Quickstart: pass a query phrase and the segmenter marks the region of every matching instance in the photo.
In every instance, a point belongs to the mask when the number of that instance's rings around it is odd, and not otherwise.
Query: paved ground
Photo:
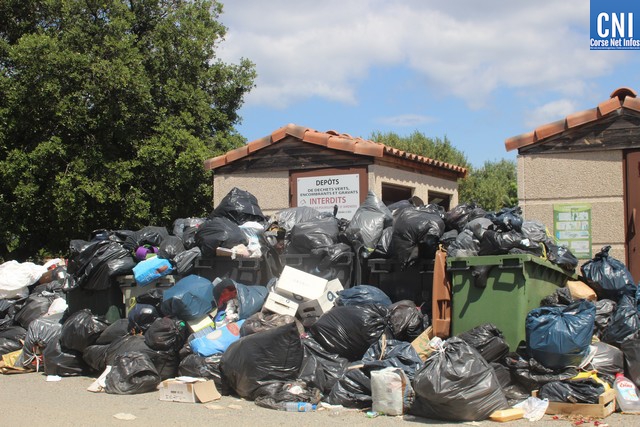
[[[36,425],[49,427],[66,426],[155,426],[187,426],[191,427],[206,426],[234,427],[289,426],[332,426],[341,425],[374,427],[425,424],[432,424],[444,426],[465,425],[523,427],[570,427],[575,420],[562,419],[556,420],[549,416],[535,423],[522,420],[499,424],[489,421],[477,423],[448,423],[411,417],[384,417],[368,418],[365,413],[351,410],[322,410],[312,413],[290,413],[260,408],[252,402],[226,396],[220,400],[206,404],[196,404],[165,402],[159,401],[156,393],[126,396],[90,393],[85,389],[93,382],[93,378],[83,377],[65,377],[59,382],[46,382],[43,374],[31,373],[19,375],[0,375],[0,399],[3,408],[0,417],[0,426]],[[640,416],[614,414],[600,421],[612,427],[634,427],[640,425]],[[136,417],[130,420],[116,418],[117,413]],[[596,423],[591,420],[580,427],[597,427]]]

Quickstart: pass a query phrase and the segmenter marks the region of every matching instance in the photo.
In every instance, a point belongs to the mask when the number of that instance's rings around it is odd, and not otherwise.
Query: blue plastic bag
[[[392,303],[391,299],[380,289],[370,285],[358,285],[338,292],[338,298],[336,301],[336,306],[353,306],[369,304],[378,304],[387,307],[391,305]]]
[[[217,354],[224,353],[229,346],[234,342],[240,339],[240,328],[244,322],[244,320],[240,320],[237,322],[229,323],[219,328],[218,328],[206,335],[193,339],[190,343],[192,351],[200,356],[207,357]]]
[[[173,315],[180,319],[185,321],[197,319],[211,312],[215,306],[213,295],[213,285],[211,281],[205,278],[195,275],[189,275],[176,283],[173,287],[166,289],[163,293],[163,301],[161,307],[162,312],[166,315]]]
[[[226,301],[221,301],[221,297],[225,289],[236,293],[236,297],[238,301],[238,319],[246,319],[261,310],[268,296],[268,290],[265,286],[257,285],[245,285],[228,278],[225,278],[215,284],[213,291],[214,301],[220,310]]]
[[[173,270],[173,266],[169,260],[155,256],[140,262],[133,267],[133,272],[135,280],[138,286],[145,286],[163,276],[170,274]]]
[[[570,305],[563,307],[540,307],[529,312],[526,319],[526,338],[529,354],[544,366],[551,369],[563,369],[570,366],[578,366],[588,352],[594,330],[596,308],[592,302],[585,300],[580,300]]]

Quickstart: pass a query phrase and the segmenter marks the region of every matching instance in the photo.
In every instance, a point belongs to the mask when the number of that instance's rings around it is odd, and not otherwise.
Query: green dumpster
[[[564,287],[569,279],[577,279],[577,276],[540,257],[526,254],[465,257],[447,257],[447,268],[451,281],[452,304],[451,335],[457,335],[484,323],[493,323],[503,334],[512,351],[516,349],[520,342],[525,340],[525,320],[529,311],[540,306],[540,301],[545,297],[555,292],[558,287]]]

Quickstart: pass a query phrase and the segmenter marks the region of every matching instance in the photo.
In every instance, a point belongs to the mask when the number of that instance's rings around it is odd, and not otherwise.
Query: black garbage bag
[[[89,309],[83,309],[69,316],[65,321],[61,329],[60,340],[62,346],[67,349],[82,352],[88,346],[94,344],[103,331],[107,329],[108,325],[100,321],[97,317],[93,316]]]
[[[164,288],[153,288],[135,298],[137,304],[144,304],[152,306],[155,308],[159,315],[163,316],[164,314],[162,310],[162,304],[164,297]]]
[[[524,359],[513,352],[505,358],[505,362],[516,382],[530,393],[534,390],[539,389],[542,385],[552,381],[564,381],[575,377],[578,373],[577,367],[567,367],[563,369],[551,369],[547,368],[533,358]]]
[[[523,222],[521,207],[517,206],[513,207],[505,207],[497,212],[489,212],[485,215],[499,228],[497,229],[507,232],[513,230],[520,233]]]
[[[195,275],[190,275],[181,279],[172,287],[163,292],[162,312],[166,315],[173,316],[185,321],[193,320],[201,317],[211,312],[215,306],[213,292],[213,285],[211,281],[202,277]]]
[[[163,380],[175,377],[178,372],[178,368],[180,361],[177,351],[172,350],[166,351],[153,350],[146,345],[144,335],[128,335],[110,344],[107,349],[106,355],[104,360],[106,365],[113,365],[117,356],[134,351],[146,354],[153,363],[157,372]]]
[[[242,325],[240,329],[240,336],[242,337],[250,335],[255,333],[267,331],[287,324],[296,322],[296,318],[292,316],[288,315],[274,313],[268,314],[257,312],[246,319],[246,320]]]
[[[185,251],[184,245],[182,241],[179,237],[175,236],[167,236],[162,242],[159,247],[158,254],[159,257],[173,261],[177,255]]]
[[[393,227],[386,227],[383,231],[380,238],[377,243],[375,249],[369,257],[370,258],[391,258],[389,251],[391,243],[391,238],[393,234]]]
[[[225,217],[231,220],[237,224],[242,224],[249,221],[262,222],[267,221],[260,208],[256,197],[247,191],[234,187],[220,202],[219,204],[209,216],[209,220],[216,217]]]
[[[77,351],[64,348],[59,339],[54,339],[44,350],[43,355],[44,371],[45,375],[57,375],[62,377],[73,376],[79,376],[86,375],[90,371],[88,366],[84,361],[82,357],[82,352]]]
[[[472,231],[465,229],[459,233],[455,241],[449,244],[448,251],[448,255],[452,257],[462,257],[477,256],[480,249],[480,241],[474,236]]]
[[[494,411],[508,408],[508,404],[494,370],[479,353],[464,341],[454,337],[444,342],[444,351],[438,351],[432,354],[426,361],[422,369],[417,372],[413,385],[416,395],[416,399],[410,411],[411,414],[428,418],[456,421],[465,421],[484,420]]]
[[[23,350],[20,356],[16,362],[16,366],[29,366],[34,359],[36,350],[44,350],[50,342],[58,338],[60,332],[62,327],[62,314],[50,316],[44,316],[36,319],[30,323],[25,336]]]
[[[186,249],[191,249],[197,247],[196,234],[199,230],[200,226],[206,222],[206,219],[202,219],[202,221],[196,225],[192,225],[185,228],[182,237],[183,244]]]
[[[302,222],[296,223],[293,227],[288,235],[288,243],[285,249],[286,253],[297,254],[310,254],[314,250],[333,245],[338,242],[338,233],[339,235],[338,220],[332,216],[322,216]]]
[[[478,254],[482,256],[487,255],[497,255],[510,253],[511,251],[518,250],[524,252],[541,253],[541,249],[539,245],[530,241],[521,233],[515,230],[507,231],[500,231],[486,230],[483,234],[480,240],[480,248]]]
[[[253,400],[255,391],[267,383],[275,381],[287,381],[296,379],[301,367],[303,356],[303,350],[298,329],[295,324],[288,324],[278,328],[244,337],[230,345],[223,355],[221,361],[221,369],[224,376],[234,390],[241,397]]]
[[[357,306],[371,304],[377,304],[386,307],[391,305],[392,303],[389,297],[380,289],[369,285],[357,285],[337,292],[339,297],[336,300],[335,305],[340,306]]]
[[[635,296],[637,290],[632,275],[622,262],[610,256],[609,253],[611,246],[605,246],[593,258],[585,263],[581,267],[581,271],[586,280],[588,285],[592,287],[596,293],[599,299],[609,299],[618,300],[619,296],[626,295]]]
[[[390,252],[393,253],[394,257],[404,263],[409,264],[418,259],[434,259],[435,253],[440,237],[444,232],[445,227],[444,222],[439,215],[419,208],[413,209],[404,209],[395,220],[392,235]]]
[[[23,347],[22,342],[12,340],[12,339],[0,337],[0,356],[19,350]]]
[[[483,217],[474,219],[468,222],[464,229],[469,230],[473,233],[474,237],[478,240],[482,239],[486,231],[493,231],[495,232],[497,228],[493,222],[488,218]]]
[[[179,369],[179,375],[200,378],[210,379],[214,381],[217,390],[223,395],[230,395],[233,391],[221,373],[220,364],[222,354],[218,354],[207,357],[203,357],[195,354],[189,354],[180,362]]]
[[[12,317],[14,316],[16,311],[15,304],[16,301],[9,299],[0,299],[0,319],[5,319],[8,317],[14,318]],[[0,329],[2,329],[1,326]]]
[[[128,275],[133,274],[133,269],[137,263],[131,255],[126,257],[114,259],[107,261],[106,266],[107,273],[108,277],[113,278],[120,276]]]
[[[547,296],[540,301],[540,306],[548,307],[567,306],[575,302],[574,298],[571,294],[570,289],[566,287],[562,287],[555,290],[553,294]]]
[[[130,333],[129,326],[129,319],[118,319],[106,328],[95,341],[95,345],[102,345],[109,344],[114,341]]]
[[[129,252],[135,251],[138,247],[146,245],[157,247],[159,247],[161,244],[169,235],[166,227],[154,226],[145,226],[145,227],[128,235],[123,245]]]
[[[20,341],[25,339],[26,334],[27,330],[19,325],[15,325],[11,326],[8,326],[4,328],[0,328],[0,338],[8,339],[14,341]]]
[[[566,307],[540,307],[529,312],[525,323],[527,347],[529,354],[546,367],[554,369],[560,369],[570,366],[578,366],[588,353],[594,329],[595,315],[595,307],[592,302],[585,300],[580,300]]]
[[[101,345],[96,344],[86,347],[82,354],[82,358],[85,363],[93,370],[99,372],[103,372],[106,367],[106,357],[109,346],[109,344]]]
[[[322,393],[319,389],[309,386],[304,381],[275,382],[262,386],[256,393],[255,404],[261,407],[277,410],[286,410],[285,404],[288,402],[305,402],[314,405],[319,404],[322,397]]]
[[[343,373],[349,362],[347,359],[335,354],[328,352],[316,341],[310,337],[306,337],[302,339],[304,355],[300,372],[298,378],[304,381],[311,386],[320,389],[323,393],[328,394],[336,382],[341,378]]]
[[[624,352],[618,348],[603,342],[596,342],[591,345],[596,347],[596,352],[590,362],[590,364],[593,369],[598,371],[598,375],[602,373],[615,376],[616,373],[620,372],[624,372]]]
[[[196,261],[203,255],[199,247],[195,246],[194,242],[194,247],[179,253],[174,257],[173,262],[175,265],[175,270],[178,276],[183,277],[187,275],[192,273],[195,267]]]
[[[549,261],[570,272],[574,272],[577,267],[579,262],[577,258],[569,249],[564,246],[559,246],[552,242],[546,242],[547,252],[547,257]]]
[[[14,317],[14,321],[26,329],[28,329],[30,323],[36,319],[41,317],[46,314],[54,298],[47,296],[42,296],[34,294],[31,294],[22,308],[18,311],[16,313]]]
[[[531,392],[526,390],[523,386],[513,380],[509,368],[501,363],[494,362],[490,364],[496,374],[496,375],[510,407],[525,400],[531,395]]]
[[[246,285],[237,282],[229,278],[224,278],[213,287],[213,299],[219,309],[223,309],[228,299],[222,300],[222,295],[226,295],[233,294],[238,301],[238,319],[241,320],[245,319],[260,311],[266,300],[269,292],[265,286],[257,285]]]
[[[458,205],[444,214],[444,220],[447,230],[456,230],[460,232],[464,229],[468,222],[474,219],[483,217],[487,214],[482,208],[474,203],[464,203]]]
[[[636,307],[635,298],[628,295],[622,295],[617,302],[616,308],[611,318],[610,322],[602,334],[601,341],[620,347],[623,342],[629,339],[636,338],[640,330],[640,316]]]
[[[72,240],[70,243],[70,252],[67,267],[67,272],[73,276],[78,287],[90,290],[104,290],[109,288],[112,284],[112,279],[120,273],[122,265],[117,263],[110,265],[111,261],[131,258],[131,252],[119,243],[107,240],[103,240],[88,242],[80,240]]]
[[[203,223],[207,219],[203,218],[196,218],[191,217],[187,218],[180,218],[175,220],[172,227],[172,234],[182,240],[186,248],[187,245],[184,236],[185,231],[191,227],[196,228]]]
[[[358,207],[345,231],[347,238],[352,242],[357,242],[373,251],[385,228],[391,226],[393,221],[393,217],[390,210],[384,204],[372,191],[369,191],[366,200]]]
[[[388,319],[388,310],[384,307],[373,304],[368,305],[335,307],[322,315],[309,329],[311,336],[328,352],[337,354],[351,361],[360,360],[371,344],[377,341],[387,327]]]
[[[600,338],[610,323],[617,306],[617,302],[607,299],[603,299],[601,300],[595,301],[596,311],[596,317],[595,321],[596,331],[596,335]]]
[[[414,302],[409,300],[402,300],[392,304],[389,308],[389,325],[394,338],[398,340],[411,342],[421,334],[424,330],[424,315]]]
[[[382,335],[382,337],[370,347],[364,355],[362,361],[365,370],[370,371],[383,369],[387,367],[393,367],[401,369],[407,376],[411,380],[413,380],[417,371],[423,366],[423,362],[419,355],[409,342],[400,341],[392,339],[386,339],[386,335]]]
[[[626,370],[630,379],[634,382],[635,385],[640,387],[640,338],[633,338],[622,343],[621,348],[624,355]]]
[[[230,249],[237,245],[242,244],[246,245],[248,241],[243,231],[236,223],[229,219],[224,217],[217,217],[205,221],[198,229],[195,234],[195,239],[196,245],[200,248],[203,257],[216,257],[216,248],[221,247]]]
[[[145,393],[155,391],[161,380],[159,375],[149,356],[143,353],[133,351],[118,355],[115,359],[114,364],[110,372],[106,375],[105,382],[105,389],[106,393],[123,395]]]
[[[184,344],[187,338],[188,332],[186,324],[182,321],[166,317],[162,318],[158,317],[150,325],[144,334],[145,342],[152,350],[167,351],[172,351],[177,352]]]
[[[128,312],[128,320],[129,322],[128,327],[130,331],[134,331],[134,333],[144,333],[155,320],[160,317],[160,316],[154,306],[138,303]]]
[[[489,363],[502,361],[509,352],[509,346],[505,340],[501,332],[494,324],[486,323],[458,335],[458,337],[466,342],[478,351],[483,358]]]
[[[445,231],[442,236],[441,236],[439,241],[442,246],[447,251],[451,243],[455,242],[459,234],[457,230],[448,230],[450,231]]]
[[[597,404],[599,401],[599,397],[605,390],[604,385],[592,379],[587,379],[566,381],[562,382],[556,381],[545,384],[540,388],[538,397],[541,399],[547,399],[551,402],[582,403],[587,404]]]
[[[339,379],[333,386],[327,398],[328,403],[334,405],[341,405],[348,408],[355,408],[362,409],[372,406],[371,385],[370,373],[369,376],[364,369],[357,367],[361,365],[357,362],[345,368],[342,375]]]
[[[311,255],[320,257],[320,261],[312,268],[306,270],[311,274],[330,280],[338,277],[340,268],[344,265],[348,264],[354,256],[352,249],[349,245],[342,243],[339,243],[311,250]],[[349,277],[346,278],[348,281]]]
[[[296,224],[308,221],[321,216],[320,212],[314,208],[304,206],[300,207],[295,207],[282,210],[275,213],[270,219],[270,223],[283,229],[287,232],[291,230]]]

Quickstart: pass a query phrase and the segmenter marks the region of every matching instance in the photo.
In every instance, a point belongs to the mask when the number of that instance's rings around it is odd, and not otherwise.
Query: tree
[[[398,149],[467,168],[468,172],[467,177],[458,181],[459,187],[459,199],[461,203],[468,202],[476,202],[487,210],[498,210],[506,206],[512,207],[518,203],[517,194],[516,167],[514,161],[502,160],[494,162],[485,162],[482,168],[476,170],[469,162],[463,152],[455,148],[447,138],[430,138],[415,130],[411,135],[404,137],[392,132],[385,133],[373,132],[370,139]]]
[[[136,229],[148,224],[169,226],[176,218],[204,215],[211,207],[211,177],[203,169],[203,161],[246,142],[233,128],[240,121],[237,112],[256,78],[253,64],[244,58],[239,64],[225,64],[214,53],[226,30],[218,21],[222,8],[220,3],[202,0],[6,0],[0,3],[0,208],[0,257],[7,259],[27,259],[43,249],[50,253],[64,253],[71,238],[85,238],[95,228]]]
[[[496,211],[504,207],[512,207],[518,204],[516,169],[515,162],[503,159],[494,162],[488,161],[479,169],[474,171],[466,178],[463,186],[460,186],[460,192],[459,199],[463,201],[474,201],[488,211]]]

